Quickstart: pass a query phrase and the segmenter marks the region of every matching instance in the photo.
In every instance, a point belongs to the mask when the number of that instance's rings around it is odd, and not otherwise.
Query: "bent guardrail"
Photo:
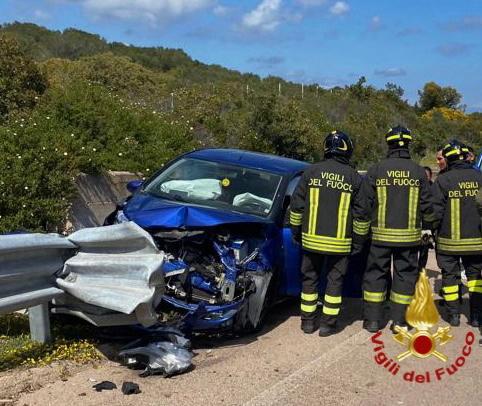
[[[43,342],[50,341],[49,302],[55,299],[55,312],[77,315],[97,325],[132,324],[139,323],[148,326],[158,322],[155,308],[160,302],[164,289],[162,269],[164,254],[158,250],[151,236],[132,222],[112,226],[84,229],[65,237],[55,234],[20,234],[0,236],[0,315],[29,307],[30,328],[32,339]]]

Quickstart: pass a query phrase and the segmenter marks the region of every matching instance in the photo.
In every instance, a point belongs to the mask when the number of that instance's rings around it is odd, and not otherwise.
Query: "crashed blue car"
[[[158,310],[165,321],[182,321],[191,331],[251,331],[260,327],[269,307],[277,298],[300,295],[301,247],[292,241],[287,214],[291,196],[307,163],[277,156],[231,149],[205,149],[187,153],[170,162],[146,181],[132,181],[126,186],[132,194],[106,221],[106,225],[132,221],[150,233],[159,249],[168,257],[164,265],[165,292]],[[348,295],[359,295],[359,273],[354,273],[348,279],[346,286]]]

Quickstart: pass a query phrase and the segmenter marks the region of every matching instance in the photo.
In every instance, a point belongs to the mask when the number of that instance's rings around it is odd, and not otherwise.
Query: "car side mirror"
[[[143,181],[141,180],[133,180],[129,182],[128,182],[126,186],[126,188],[129,192],[133,194],[134,193],[138,190],[139,190],[143,183]]]

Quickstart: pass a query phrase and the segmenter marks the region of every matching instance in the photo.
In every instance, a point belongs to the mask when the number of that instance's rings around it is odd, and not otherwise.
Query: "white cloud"
[[[242,23],[243,27],[253,30],[265,31],[266,32],[275,30],[281,21],[280,9],[281,7],[281,0],[262,0],[255,9],[252,10],[243,16]]]
[[[228,7],[220,5],[216,5],[218,6],[214,7],[213,12],[215,15],[221,17],[227,15],[230,10]]]
[[[207,8],[213,5],[213,0],[79,0],[89,13],[95,17],[111,17],[121,19],[135,19],[146,20],[152,23],[168,20],[174,18],[203,9]]]
[[[382,22],[380,17],[378,16],[373,16],[371,19],[370,23],[370,27],[369,27],[371,31],[377,31],[381,29],[382,27]]]
[[[380,76],[386,77],[390,77],[405,76],[407,72],[402,68],[392,67],[390,68],[382,69],[378,69],[374,71],[375,75]]]
[[[342,1],[338,1],[331,7],[330,8],[330,12],[334,15],[342,15],[348,13],[350,9],[350,7],[346,2]]]
[[[38,9],[34,11],[34,17],[39,20],[46,20],[50,18],[50,14],[42,10]]]
[[[320,6],[325,4],[326,2],[326,0],[297,0],[297,4],[298,3],[304,6]]]

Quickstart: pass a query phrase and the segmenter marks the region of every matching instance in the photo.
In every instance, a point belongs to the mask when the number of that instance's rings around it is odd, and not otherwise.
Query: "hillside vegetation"
[[[164,48],[145,48],[107,42],[98,36],[73,29],[57,32],[31,24],[14,23],[0,27],[0,172],[0,231],[23,229],[48,231],[61,229],[75,192],[73,181],[80,171],[92,173],[108,170],[128,170],[142,173],[146,176],[180,153],[202,147],[232,147],[273,153],[310,161],[319,159],[322,140],[327,132],[337,127],[353,136],[356,146],[353,162],[360,168],[365,168],[385,154],[383,135],[390,126],[400,124],[408,126],[417,136],[413,149],[417,160],[428,156],[431,163],[437,146],[447,139],[456,137],[477,148],[482,147],[482,113],[465,114],[459,107],[461,96],[455,89],[430,82],[422,88],[418,105],[412,106],[403,99],[403,89],[389,82],[384,90],[368,86],[363,76],[353,85],[326,90],[316,85],[305,86],[302,99],[300,85],[274,77],[261,78],[193,60],[184,51]]]

